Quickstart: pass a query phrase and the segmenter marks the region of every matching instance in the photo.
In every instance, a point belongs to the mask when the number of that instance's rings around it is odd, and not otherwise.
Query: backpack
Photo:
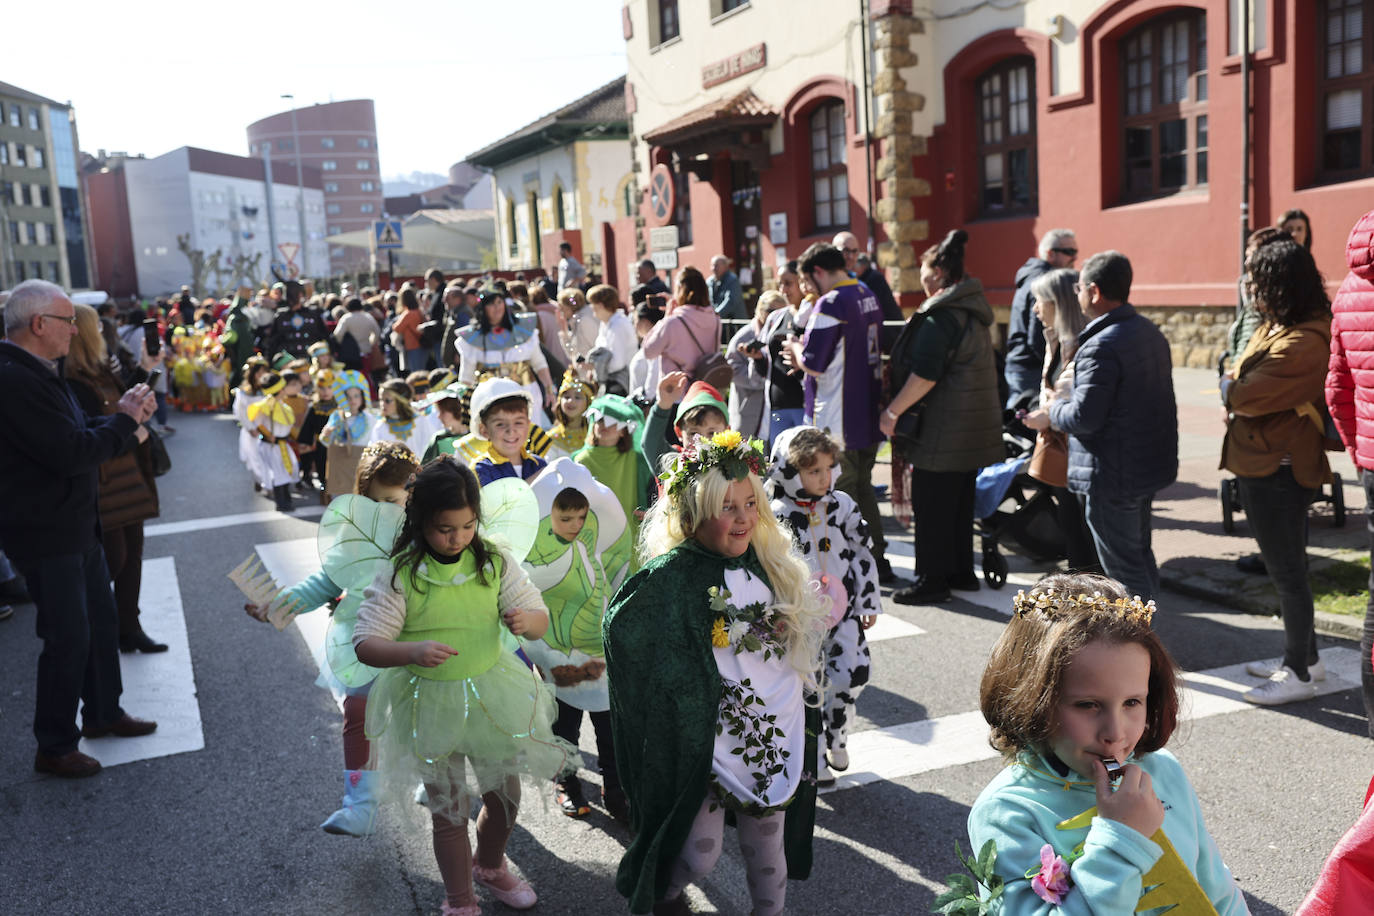
[[[722,392],[728,390],[733,378],[733,370],[723,354],[718,348],[704,348],[691,330],[690,325],[683,319],[683,327],[702,353],[694,364],[690,373],[692,381],[703,381]]]

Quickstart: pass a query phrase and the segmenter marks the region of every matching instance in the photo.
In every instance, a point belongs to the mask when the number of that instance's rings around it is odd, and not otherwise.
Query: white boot
[[[374,834],[377,806],[376,790],[377,774],[373,770],[345,770],[345,792],[342,806],[321,824],[321,828],[327,833],[357,837],[365,837]]]

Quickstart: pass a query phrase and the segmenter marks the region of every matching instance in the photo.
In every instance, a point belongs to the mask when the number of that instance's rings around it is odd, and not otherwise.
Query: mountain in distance
[[[400,175],[383,178],[383,194],[387,197],[401,197],[426,191],[449,183],[449,176],[441,173],[435,173],[414,171],[406,175]]]

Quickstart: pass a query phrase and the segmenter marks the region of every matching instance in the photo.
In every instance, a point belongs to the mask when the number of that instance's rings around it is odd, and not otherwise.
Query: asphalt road
[[[67,782],[33,773],[32,694],[38,648],[32,606],[21,606],[0,633],[0,913],[133,914],[154,913],[341,914],[436,913],[442,894],[426,819],[408,806],[385,810],[378,836],[364,841],[325,835],[316,825],[337,806],[341,789],[340,713],[331,695],[314,684],[316,665],[296,629],[281,632],[249,620],[225,574],[259,546],[313,537],[315,518],[282,517],[149,536],[144,559],[172,558],[193,668],[195,697],[179,697],[199,712],[203,749],[115,765],[90,780]],[[927,912],[955,863],[954,842],[964,842],[968,807],[1001,765],[980,742],[944,730],[975,710],[981,669],[1003,623],[1010,587],[937,608],[885,606],[886,612],[920,629],[874,643],[874,680],[858,703],[853,774],[876,762],[860,754],[861,734],[926,735],[884,762],[899,771],[920,752],[937,764],[822,796],[812,878],[789,885],[789,912],[800,914],[913,914]],[[1374,762],[1358,691],[1347,688],[1312,701],[1272,710],[1242,708],[1189,721],[1170,745],[1192,777],[1213,834],[1256,914],[1292,913],[1332,847],[1358,813]],[[611,879],[628,834],[598,810],[586,821],[571,821],[528,795],[508,855],[541,894],[537,912],[575,916],[626,912]],[[157,525],[270,510],[235,459],[235,427],[226,417],[178,416],[168,445],[175,468],[159,481],[164,512]],[[1184,670],[1214,669],[1276,654],[1280,645],[1276,623],[1168,594],[1156,624]],[[741,858],[729,839],[715,873],[688,894],[698,913],[747,914]],[[1321,639],[1323,650],[1351,650],[1350,644]],[[588,729],[582,743],[590,763],[595,749]],[[937,763],[946,751],[971,762]],[[1013,557],[1013,570],[1032,571]]]

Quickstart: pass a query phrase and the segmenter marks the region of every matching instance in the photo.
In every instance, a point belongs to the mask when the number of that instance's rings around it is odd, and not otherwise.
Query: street
[[[282,633],[248,618],[226,573],[255,551],[283,586],[315,570],[316,501],[297,495],[295,516],[275,514],[235,458],[237,429],[229,415],[174,415],[170,474],[159,479],[162,516],[146,525],[143,614],[145,630],[172,646],[164,655],[123,656],[126,711],[161,723],[150,738],[83,741],[82,747],[107,765],[95,778],[69,782],[33,773],[32,704],[37,653],[32,604],[0,626],[0,878],[3,913],[125,913],[364,914],[437,913],[443,894],[422,809],[384,809],[378,835],[366,841],[327,835],[317,825],[336,808],[343,789],[339,705],[328,691],[314,685],[326,612],[316,611]],[[860,698],[850,743],[852,767],[819,802],[813,876],[788,886],[789,912],[808,916],[860,913],[883,916],[926,913],[957,865],[955,842],[965,847],[968,808],[1002,764],[988,745],[978,705],[978,679],[1017,589],[1046,569],[1010,554],[1011,580],[1001,591],[960,592],[944,607],[902,607],[884,600],[885,616],[872,632],[873,680]],[[1279,655],[1282,631],[1277,621],[1165,590],[1155,624],[1186,675],[1188,718],[1170,744],[1196,787],[1210,829],[1255,914],[1291,914],[1310,888],[1328,852],[1357,816],[1374,763],[1360,694],[1357,643],[1318,636],[1330,675],[1313,701],[1270,709],[1251,708],[1237,696],[1258,681],[1243,674],[1243,663]],[[541,896],[536,912],[574,916],[626,912],[611,882],[628,832],[599,810],[576,822],[527,791],[508,856]],[[1254,549],[1243,524],[1233,538],[1222,535],[1217,504],[1215,377],[1206,370],[1175,370],[1180,413],[1181,480],[1156,500],[1155,547],[1162,568],[1180,556],[1213,556],[1219,564]],[[742,859],[730,838],[712,876],[687,892],[697,913],[747,914]],[[1314,537],[1364,545],[1363,495],[1344,455],[1331,456],[1345,479],[1351,521],[1340,531],[1315,518]],[[911,539],[891,524],[889,557],[901,575],[912,573]],[[581,741],[589,765],[596,748],[588,722]],[[484,896],[487,912],[506,911]]]

